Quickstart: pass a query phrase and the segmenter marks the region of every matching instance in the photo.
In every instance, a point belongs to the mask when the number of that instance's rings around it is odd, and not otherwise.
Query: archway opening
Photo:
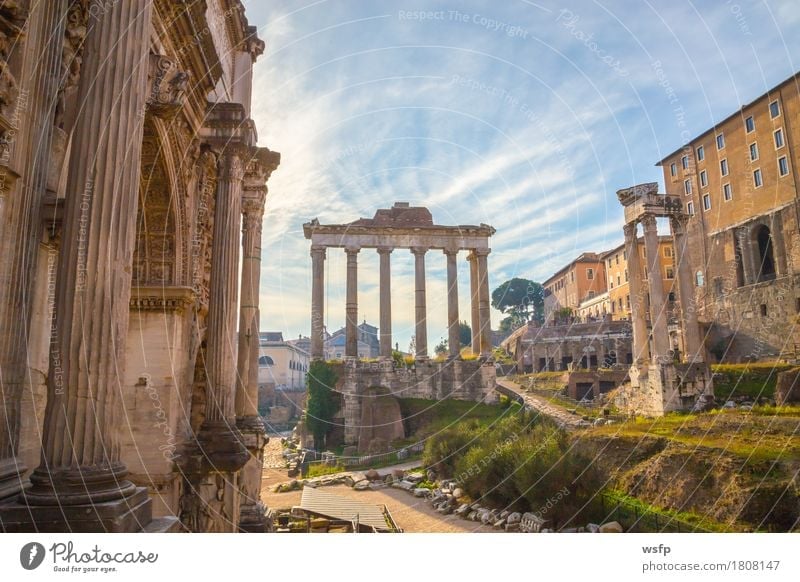
[[[775,267],[772,240],[770,229],[765,225],[760,225],[756,232],[756,241],[758,246],[759,256],[759,272],[758,281],[767,281],[775,278]]]

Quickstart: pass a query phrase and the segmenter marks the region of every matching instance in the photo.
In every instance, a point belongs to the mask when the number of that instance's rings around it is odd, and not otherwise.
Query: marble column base
[[[204,474],[210,472],[236,472],[246,464],[250,456],[245,444],[245,439],[235,424],[225,421],[203,422],[194,444],[186,452],[185,458],[181,466],[184,472],[191,474]]]
[[[23,476],[27,468],[21,463],[19,459],[13,457],[0,460],[0,499],[9,498],[21,492],[29,483]]]
[[[24,502],[25,495],[20,495],[18,499],[0,505],[0,531],[8,533],[39,532],[44,533],[77,532],[112,533],[131,533],[138,532],[149,526],[152,520],[152,503],[145,487],[138,487],[130,496],[112,501],[79,505],[30,505]]]
[[[267,507],[260,501],[254,504],[241,506],[240,514],[239,531],[243,533],[267,533],[270,529],[268,520],[266,515]]]

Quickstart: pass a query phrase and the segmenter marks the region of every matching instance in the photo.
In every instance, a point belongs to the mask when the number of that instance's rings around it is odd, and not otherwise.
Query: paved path
[[[499,377],[496,379],[498,392],[510,396],[514,395],[522,399],[526,408],[535,410],[551,418],[563,428],[570,430],[580,428],[581,417],[570,413],[562,407],[551,403],[545,398],[540,396],[527,393],[522,386],[504,377]]]
[[[485,525],[465,520],[455,515],[443,515],[436,512],[430,504],[404,491],[392,488],[362,491],[357,491],[345,485],[336,485],[323,488],[325,491],[379,506],[385,505],[400,528],[409,533],[439,533],[500,532]],[[300,504],[302,491],[294,491],[286,493],[277,493],[262,489],[262,501],[270,508],[288,508]]]

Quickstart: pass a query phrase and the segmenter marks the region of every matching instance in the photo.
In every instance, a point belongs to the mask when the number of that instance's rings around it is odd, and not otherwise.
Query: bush
[[[339,378],[330,364],[322,361],[313,361],[310,366],[307,377],[308,396],[306,418],[306,426],[313,436],[315,448],[319,451],[323,448],[327,437],[335,426],[332,421],[333,415],[338,411],[338,399],[333,390]]]
[[[770,398],[774,397],[778,373],[791,369],[796,366],[777,362],[761,362],[757,363],[733,364],[719,364],[710,366],[714,375],[715,394],[722,399],[741,396],[753,398],[763,397]]]
[[[523,511],[531,511],[552,522],[555,527],[563,527],[578,518],[588,519],[596,514],[597,506],[594,499],[602,487],[602,479],[590,461],[572,449],[567,434],[552,423],[538,415],[522,412],[501,419],[488,429],[479,427],[476,423],[468,421],[441,432],[429,441],[424,458],[426,464],[435,466],[437,470],[456,479],[470,497],[495,506]]]

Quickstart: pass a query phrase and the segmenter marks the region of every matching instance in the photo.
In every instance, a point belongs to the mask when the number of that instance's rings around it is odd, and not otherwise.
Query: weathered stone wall
[[[647,416],[661,416],[668,412],[683,410],[691,410],[697,405],[700,398],[713,398],[713,386],[710,368],[705,363],[691,364],[673,364],[652,364],[640,367],[632,366],[629,372],[630,382],[622,385],[616,394],[614,404],[620,409],[630,414],[641,414]]]
[[[400,398],[417,398],[435,400],[450,398],[480,402],[494,402],[498,399],[495,391],[496,375],[494,363],[489,362],[453,360],[444,362],[426,361],[417,361],[413,368],[395,368],[393,362],[366,363],[362,362],[347,362],[341,370],[338,388],[342,393],[345,432],[344,439],[346,444],[357,444],[359,436],[359,427],[363,425],[362,412],[362,399],[371,388],[379,387],[387,389],[390,395]]]

